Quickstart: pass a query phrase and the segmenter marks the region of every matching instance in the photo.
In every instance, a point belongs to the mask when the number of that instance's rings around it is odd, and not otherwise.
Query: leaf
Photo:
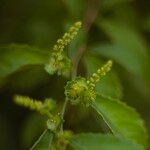
[[[66,5],[68,9],[72,15],[78,18],[84,15],[84,14],[86,7],[86,1],[84,0],[83,1],[79,0],[64,0],[64,2]]]
[[[98,95],[96,100],[93,104],[92,107],[96,110],[98,114],[102,116],[104,120],[110,128],[114,134],[115,135],[120,137],[124,137],[132,140],[139,144],[144,145],[142,146],[147,147],[147,135],[146,130],[144,127],[143,122],[138,113],[132,108],[124,104],[123,102],[108,98]]]
[[[30,91],[32,87],[33,88],[36,87],[44,83],[48,83],[47,82],[49,78],[49,74],[47,74],[47,73],[44,69],[43,65],[25,65],[27,66],[23,66],[13,73],[5,78],[5,82],[4,82],[6,87],[8,86],[10,88],[16,89],[20,89],[21,91],[21,89]],[[1,83],[0,85],[1,87]]]
[[[142,25],[143,29],[148,32],[150,32],[150,14],[145,18],[144,19],[144,23]]]
[[[108,96],[115,98],[116,98],[120,99],[122,96],[122,87],[119,79],[117,75],[114,71],[111,71],[108,75],[102,78],[96,85],[96,92],[103,95]],[[84,65],[86,66],[87,72],[88,77],[89,77],[95,72],[104,64],[100,59],[101,58],[96,57],[95,55],[89,54],[87,55],[85,55],[84,60]]]
[[[49,130],[48,129],[43,132],[43,133],[36,142],[31,149],[32,150],[49,150],[50,148],[53,137],[53,133]]]
[[[71,142],[71,146],[72,146],[74,150],[142,150],[142,147],[140,145],[133,143],[132,142],[121,138],[115,137],[113,135],[107,134],[109,135],[97,134],[88,133],[86,134],[81,134],[77,135],[73,138]]]
[[[84,47],[84,43],[85,44],[87,40],[87,36],[85,32],[81,30],[80,30],[77,36],[76,35],[73,41],[71,41],[71,42],[68,46],[69,55],[72,60],[74,61],[76,57],[80,57],[78,56],[79,54],[79,50],[83,45]]]
[[[97,45],[91,49],[98,53],[107,57],[109,57],[113,59],[124,67],[130,72],[131,72],[136,75],[140,76],[145,77],[147,70],[146,72],[149,63],[149,59],[147,53],[147,49],[145,44],[142,38],[136,31],[116,22],[110,21],[101,21],[99,24],[100,28],[102,28],[110,38],[110,39],[113,44],[109,44]]]
[[[4,47],[0,47],[0,60],[1,58],[0,69],[1,71],[0,78],[2,78],[16,71],[22,67],[28,65],[43,64],[47,61],[49,56],[49,52],[43,51],[40,50],[34,47],[30,47],[26,45],[11,45]]]
[[[24,147],[26,148],[24,149],[28,149],[34,141],[35,139],[36,141],[36,137],[42,132],[45,127],[45,125],[46,117],[42,116],[38,114],[34,113],[35,114],[32,114],[28,116],[27,117],[24,121],[23,123],[23,127],[21,133],[21,142],[23,146]],[[36,127],[35,125],[36,123]]]
[[[113,7],[116,7],[118,5],[116,4],[124,3],[122,4],[133,1],[134,0],[112,0],[114,1],[110,0],[102,0],[101,4],[103,9],[109,9]]]

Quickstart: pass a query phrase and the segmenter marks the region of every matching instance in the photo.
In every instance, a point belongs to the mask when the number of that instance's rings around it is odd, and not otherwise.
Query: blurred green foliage
[[[142,149],[137,145],[129,142],[130,141],[121,140],[110,135],[93,134],[83,134],[79,135],[73,139],[71,145],[72,143],[73,148],[76,150],[86,150],[84,149],[89,150],[96,150],[100,148],[102,150],[110,150],[115,149],[113,150],[117,149],[128,150],[126,149],[131,150],[138,150]]]
[[[106,59],[110,58],[114,60],[115,64],[112,72],[97,84],[96,90],[107,96],[120,99],[129,105],[135,107],[144,119],[146,126],[150,133],[150,67],[150,41],[150,0],[59,0],[52,1],[48,0],[43,1],[37,0],[1,0],[0,5],[0,92],[0,130],[1,134],[0,139],[0,149],[7,150],[28,149],[42,132],[46,126],[42,122],[43,118],[13,104],[12,98],[15,93],[19,94],[28,95],[34,98],[43,99],[50,97],[59,100],[58,104],[62,103],[64,99],[64,87],[67,79],[64,77],[51,76],[46,73],[44,69],[44,65],[48,60],[52,47],[57,39],[61,37],[63,33],[70,24],[79,20],[83,21],[83,28],[85,32],[79,34],[66,50],[73,61],[76,55],[77,56],[81,47],[86,47],[83,58],[79,63],[78,74],[79,75],[88,77],[100,67]],[[65,126],[66,129],[72,129],[76,134],[84,129],[84,131],[103,132],[109,129],[104,125],[100,126],[97,122],[97,118],[92,110],[87,110],[89,113],[85,115],[83,108],[76,108],[72,107],[67,110]],[[72,141],[73,143],[84,142],[95,145],[94,143],[98,136],[102,139],[100,145],[106,150],[107,148],[103,135],[99,134],[94,136],[89,134],[87,139],[82,140],[83,135],[76,141]],[[115,143],[114,149],[119,148],[120,143],[125,144],[125,149],[129,149],[129,141],[121,141],[108,135],[107,141]],[[132,150],[137,149],[135,144],[133,146]],[[89,148],[88,144],[83,150]],[[72,118],[73,114],[77,117]],[[88,140],[93,137],[92,141]],[[79,148],[75,146],[77,150]]]

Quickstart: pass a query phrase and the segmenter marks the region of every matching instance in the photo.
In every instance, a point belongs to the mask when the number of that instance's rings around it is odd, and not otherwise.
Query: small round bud
[[[54,117],[48,120],[47,121],[47,128],[54,132],[58,129],[61,124],[61,122],[62,122],[60,117],[58,116],[52,116]]]
[[[76,22],[75,25],[76,27],[80,28],[82,24],[81,22]]]

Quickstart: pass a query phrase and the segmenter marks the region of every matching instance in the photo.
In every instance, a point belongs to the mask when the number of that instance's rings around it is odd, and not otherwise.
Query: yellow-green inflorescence
[[[68,82],[65,88],[65,94],[67,98],[68,99],[74,104],[81,103],[87,105],[85,106],[89,106],[95,99],[96,98],[96,94],[94,90],[95,84],[99,81],[102,76],[106,76],[104,75],[111,69],[112,65],[112,61],[110,59],[103,67],[97,70],[97,72],[92,75],[89,80],[84,79],[86,78],[81,77],[77,77],[77,78],[73,80]]]
[[[56,105],[55,101],[51,99],[47,99],[43,102],[36,100],[33,99],[27,96],[16,95],[15,97],[14,95],[14,99],[15,103],[21,106],[23,106],[29,108],[29,109],[37,111],[44,115],[46,115],[48,117],[47,126],[52,131],[56,131],[61,122],[61,119],[59,115],[56,115],[52,113],[56,110]]]
[[[99,69],[98,69],[96,73],[93,73],[93,74],[87,82],[88,86],[91,90],[94,89],[94,88],[96,84],[101,78],[102,77],[106,75],[106,73],[110,71],[113,63],[112,62],[110,59],[104,66]]]
[[[71,138],[72,138],[73,134],[72,132],[68,130],[64,130],[63,132],[59,132],[56,134],[55,135],[55,136],[52,143],[51,148],[51,150],[66,150],[67,147],[70,142]]]
[[[67,33],[65,33],[61,39],[58,39],[56,45],[54,45],[52,54],[51,56],[48,64],[46,64],[45,68],[48,73],[53,74],[57,72],[59,74],[65,74],[69,70],[71,66],[71,62],[69,58],[67,56],[64,51],[65,46],[67,46],[71,41],[77,33],[78,31],[81,27],[81,22],[76,22],[69,30]]]
[[[65,88],[65,94],[68,100],[70,100],[72,104],[77,104],[81,102],[81,103],[86,105],[87,106],[95,99],[95,95],[96,96],[94,91],[93,90],[89,90],[88,85],[86,79],[81,77],[77,77],[77,78],[73,80],[68,82]]]

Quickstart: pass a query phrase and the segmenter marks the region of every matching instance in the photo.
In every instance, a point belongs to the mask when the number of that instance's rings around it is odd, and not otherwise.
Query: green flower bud
[[[65,88],[65,94],[68,100],[70,100],[72,104],[76,104],[81,103],[86,105],[87,106],[88,106],[95,100],[96,96],[96,94],[94,90],[95,85],[100,79],[103,76],[111,69],[112,65],[112,61],[110,60],[101,68],[97,70],[97,72],[92,75],[89,80],[84,79],[86,78],[77,77],[77,78],[73,80],[68,82]]]
[[[52,119],[47,120],[47,128],[54,132],[58,131],[57,130],[60,126],[62,122],[62,119],[58,116],[57,115],[52,117],[50,118]]]
[[[76,104],[81,103],[87,105],[85,106],[89,106],[90,102],[91,104],[92,102],[95,98],[96,96],[94,91],[89,89],[87,82],[85,78],[77,77],[79,78],[77,78],[74,80],[68,82],[65,88],[65,94],[67,98],[68,99],[70,100],[72,104]]]
[[[55,74],[53,73],[63,74],[67,74],[70,69],[71,65],[71,61],[66,55],[63,50],[64,50],[64,47],[68,45],[77,33],[78,31],[81,27],[81,22],[76,22],[69,30],[68,32],[64,34],[62,38],[57,40],[56,44],[54,45],[52,54],[50,58],[49,63],[46,64],[45,69],[49,74]]]

